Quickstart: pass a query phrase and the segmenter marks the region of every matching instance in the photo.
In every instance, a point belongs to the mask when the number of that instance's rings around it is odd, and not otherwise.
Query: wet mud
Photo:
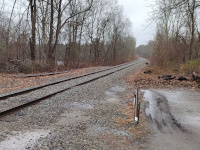
[[[145,114],[149,121],[151,121],[155,124],[156,124],[158,130],[162,131],[163,126],[171,126],[174,130],[178,129],[182,131],[185,131],[181,125],[174,117],[171,112],[170,109],[170,107],[167,100],[164,96],[159,93],[155,91],[147,90],[143,90],[144,94],[145,102],[146,100],[145,107]]]
[[[145,116],[147,120],[148,125],[152,128],[152,134],[149,141],[147,150],[162,149],[162,150],[175,149],[180,149],[185,150],[192,149],[197,150],[195,149],[200,149],[200,119],[196,116],[199,116],[200,112],[200,92],[191,91],[180,89],[169,90],[165,89],[152,89],[150,90],[142,90],[145,102],[144,107]]]

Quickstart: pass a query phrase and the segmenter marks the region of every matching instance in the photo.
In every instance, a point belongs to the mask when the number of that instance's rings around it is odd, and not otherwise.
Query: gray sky
[[[154,36],[155,32],[155,31],[152,25],[147,27],[147,21],[149,12],[151,11],[149,7],[148,7],[150,2],[154,0],[118,0],[120,5],[123,5],[124,9],[124,14],[132,21],[133,25],[133,32],[134,36],[136,39],[136,46],[138,46],[142,44],[147,44],[149,40],[152,40]]]

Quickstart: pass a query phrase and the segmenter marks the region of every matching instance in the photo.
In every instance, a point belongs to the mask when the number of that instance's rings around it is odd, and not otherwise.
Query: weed
[[[152,73],[156,75],[169,74],[171,73],[172,75],[172,69],[168,68],[170,67],[161,68],[160,66],[155,65],[145,68],[145,71],[151,71]]]
[[[189,61],[184,65],[182,66],[182,70],[187,74],[192,74],[192,72],[200,72],[200,58],[196,59],[191,61]]]

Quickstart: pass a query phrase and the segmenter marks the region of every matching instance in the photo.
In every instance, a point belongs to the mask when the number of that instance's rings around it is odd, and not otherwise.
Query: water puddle
[[[166,125],[170,123],[172,124],[173,123],[173,119],[170,112],[169,106],[167,102],[166,98],[159,94],[153,91],[148,90],[144,90],[141,92],[144,92],[144,98],[147,103],[146,102],[146,107],[145,112],[147,117],[149,118],[157,125],[158,129],[162,129],[162,125]]]
[[[145,106],[146,106],[145,110],[146,116],[152,120],[157,126],[160,130],[164,126],[170,125],[178,127],[179,129],[183,127],[186,128],[191,129],[200,130],[200,120],[198,116],[200,113],[200,93],[198,92],[186,90],[178,89],[171,90],[159,89],[153,89],[151,90],[141,90],[144,94],[144,98],[146,102]]]
[[[166,99],[167,99],[171,109],[171,112],[178,121],[179,122],[186,128],[189,130],[191,130],[196,133],[199,133],[200,135],[200,120],[199,116],[200,112],[200,92],[193,91],[191,90],[176,89],[174,90],[158,90],[159,93],[166,97]]]
[[[20,150],[29,149],[35,145],[39,139],[46,137],[49,132],[50,131],[42,130],[37,130],[35,131],[29,131],[24,133],[20,133],[20,134],[9,138],[4,141],[3,140],[0,144],[0,149],[3,150]]]

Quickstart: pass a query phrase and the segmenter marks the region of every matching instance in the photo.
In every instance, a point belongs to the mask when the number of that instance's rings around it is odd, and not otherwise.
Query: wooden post
[[[140,103],[141,105],[140,101],[138,104],[138,123],[140,119]]]
[[[135,105],[135,122],[137,125],[138,121],[138,88],[137,86],[136,92]]]

